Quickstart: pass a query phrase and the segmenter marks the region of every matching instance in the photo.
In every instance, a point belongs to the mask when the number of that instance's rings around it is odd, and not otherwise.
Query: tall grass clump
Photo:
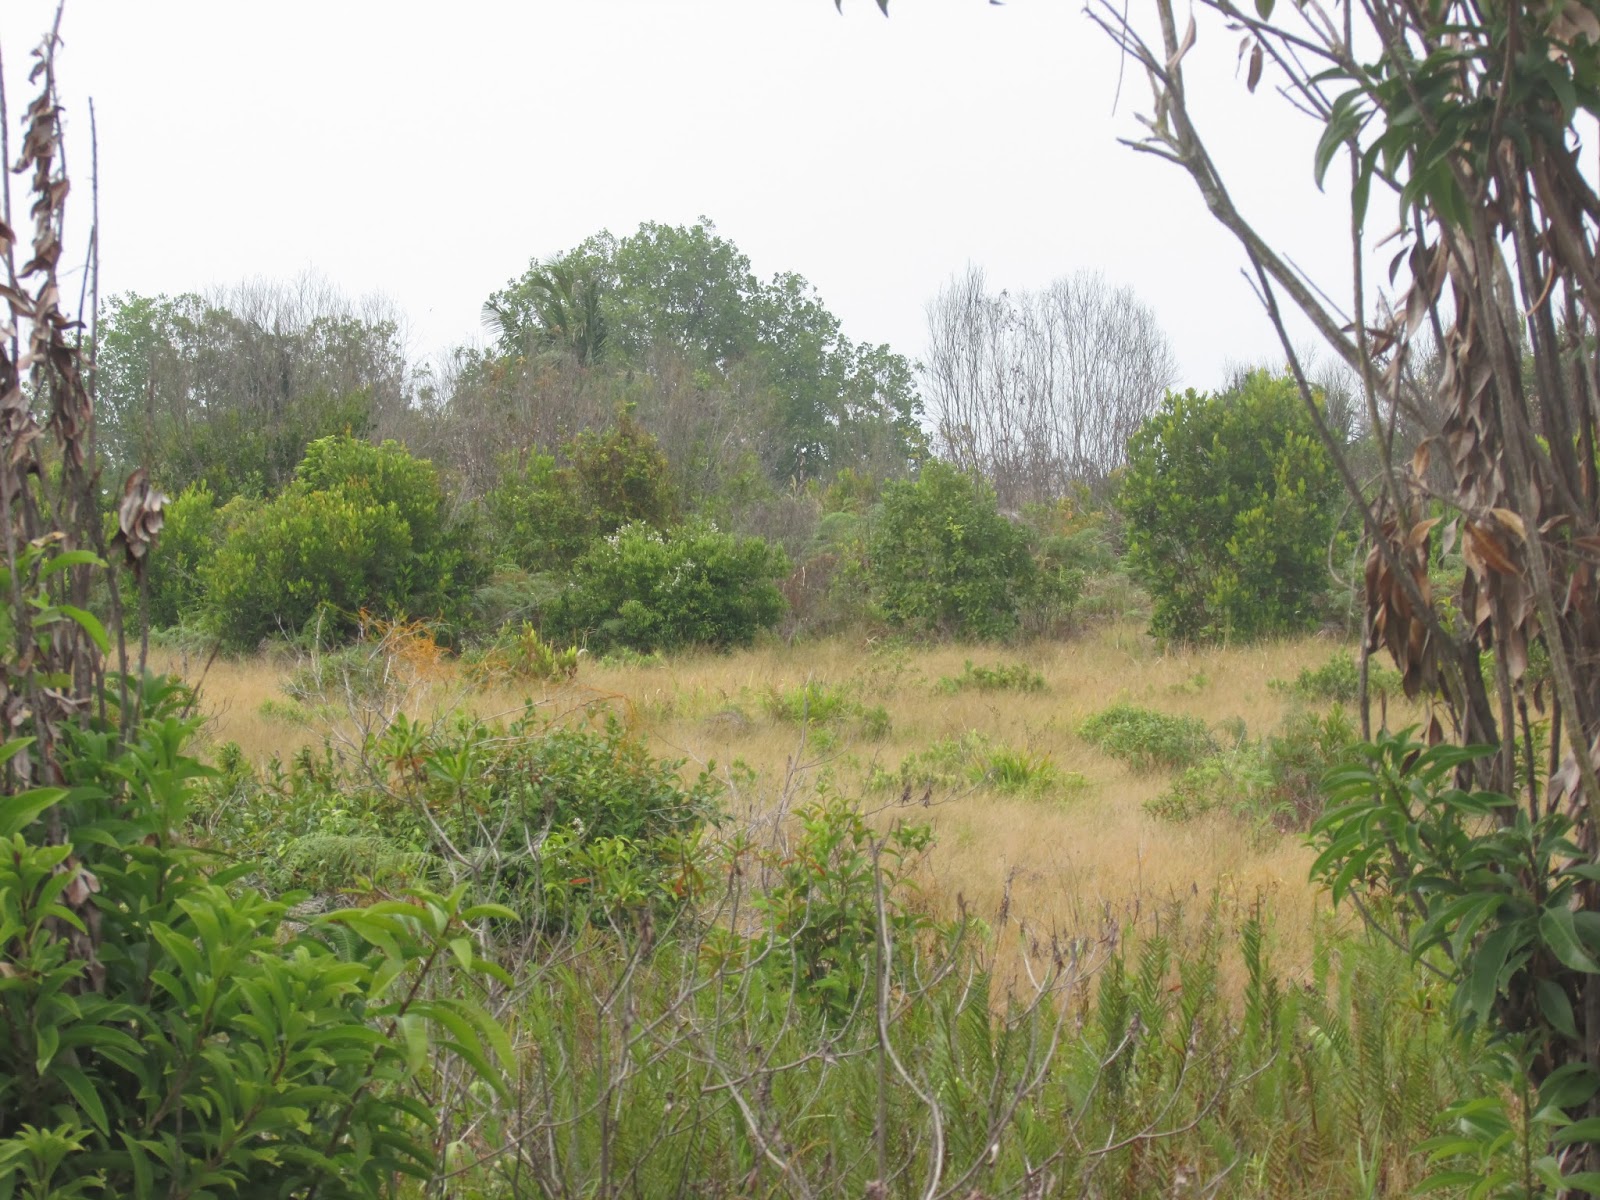
[[[992,666],[976,665],[968,659],[959,675],[941,677],[937,684],[938,690],[946,694],[954,694],[968,690],[983,692],[1015,691],[1021,693],[1041,693],[1047,691],[1047,684],[1041,673],[1024,663],[996,664]]]

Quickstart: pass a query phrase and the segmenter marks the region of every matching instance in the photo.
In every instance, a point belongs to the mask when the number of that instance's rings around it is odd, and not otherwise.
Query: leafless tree
[[[1111,286],[1100,274],[1082,273],[1057,281],[1041,292],[989,293],[982,269],[973,266],[952,280],[928,306],[929,349],[924,374],[937,451],[964,467],[989,477],[1004,507],[1051,500],[1078,483],[1098,491],[1123,459],[1128,437],[1154,409],[1177,375],[1174,355],[1151,310],[1128,288]]]

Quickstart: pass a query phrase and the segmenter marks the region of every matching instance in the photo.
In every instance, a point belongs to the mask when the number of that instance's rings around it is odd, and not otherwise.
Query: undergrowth
[[[1195,718],[1171,715],[1121,702],[1095,714],[1078,725],[1079,735],[1110,756],[1126,762],[1136,770],[1149,771],[1187,767],[1218,748],[1204,721]]]

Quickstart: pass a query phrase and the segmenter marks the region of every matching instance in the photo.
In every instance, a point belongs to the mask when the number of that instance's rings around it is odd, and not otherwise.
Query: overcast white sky
[[[490,2],[67,0],[59,67],[68,114],[78,230],[87,225],[88,97],[94,98],[99,134],[104,291],[176,292],[313,270],[348,294],[383,293],[406,314],[419,357],[480,336],[479,309],[487,294],[528,265],[604,227],[623,235],[645,220],[687,224],[703,213],[748,254],[758,275],[792,269],[812,280],[851,336],[922,354],[925,304],[968,261],[985,267],[993,286],[1036,287],[1085,267],[1133,288],[1154,310],[1178,352],[1186,386],[1214,387],[1229,363],[1282,356],[1239,272],[1242,257],[1177,170],[1119,145],[1147,105],[1142,76],[1130,71],[1113,113],[1119,57],[1074,0],[894,0],[887,22],[869,0],[783,0],[526,0]],[[1309,181],[1316,130],[1267,97],[1247,97],[1233,65],[1234,38],[1203,23],[1189,78],[1240,203],[1333,283],[1340,280],[1341,224]],[[25,58],[54,13],[54,0],[3,0],[0,33],[13,119],[26,101]]]

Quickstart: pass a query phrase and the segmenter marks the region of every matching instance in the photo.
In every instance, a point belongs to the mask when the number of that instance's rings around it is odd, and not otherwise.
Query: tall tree
[[[287,484],[310,441],[339,432],[365,433],[403,412],[409,400],[408,366],[398,320],[380,307],[364,311],[311,280],[287,285],[256,283],[207,297],[187,293],[174,298],[125,295],[108,300],[101,322],[99,361],[100,414],[106,452],[114,463],[144,462],[162,485],[174,491],[203,479],[221,501],[237,493],[264,494]]]
[[[535,261],[524,275],[491,296],[484,309],[501,357],[526,357],[530,348],[555,348],[586,365],[599,357],[586,349],[598,336],[614,355],[616,368],[672,374],[672,358],[713,388],[667,389],[645,396],[629,395],[642,421],[674,445],[667,428],[697,427],[692,439],[702,447],[723,442],[729,429],[746,425],[726,406],[705,403],[707,390],[737,391],[740,410],[758,409],[769,432],[756,453],[774,478],[817,476],[871,453],[901,469],[918,450],[920,402],[910,364],[887,347],[852,342],[805,278],[786,271],[763,283],[753,272],[748,257],[705,218],[687,227],[648,222],[624,239],[602,231],[561,256]],[[693,421],[676,407],[694,405]]]
[[[1081,274],[1057,281],[1041,292],[990,292],[982,269],[971,267],[949,283],[927,307],[929,346],[925,372],[937,448],[946,457],[989,478],[1005,508],[1057,498],[1075,484],[1100,489],[1112,471],[1123,464],[1128,438],[1154,411],[1177,375],[1174,355],[1152,312],[1130,289],[1110,286],[1099,274]]]

